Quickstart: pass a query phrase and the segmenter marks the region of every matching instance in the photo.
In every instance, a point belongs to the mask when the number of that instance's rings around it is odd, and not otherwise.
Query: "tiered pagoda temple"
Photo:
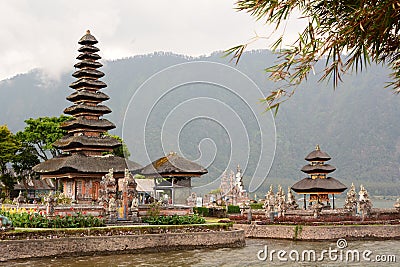
[[[300,194],[304,194],[304,209],[306,209],[306,195],[309,194],[310,196],[309,202],[317,202],[321,203],[325,202],[328,206],[330,205],[329,198],[329,194],[332,194],[333,199],[333,203],[332,208],[334,208],[334,194],[340,194],[348,188],[339,181],[331,177],[327,177],[328,174],[336,170],[336,168],[329,164],[324,163],[332,158],[325,152],[321,151],[319,145],[317,145],[314,151],[307,155],[308,156],[304,159],[310,163],[306,165],[300,170],[303,172],[309,175],[309,176],[296,183],[291,187],[296,193]]]
[[[101,57],[96,53],[100,50],[94,46],[98,41],[88,30],[85,35],[78,42],[81,46],[78,50],[81,54],[76,58],[80,61],[73,66],[78,69],[71,75],[78,79],[69,86],[75,91],[66,98],[74,104],[65,109],[64,113],[72,116],[72,119],[63,123],[61,128],[67,131],[67,135],[52,144],[63,151],[63,155],[43,162],[35,166],[33,170],[40,174],[42,179],[51,178],[59,180],[57,184],[63,186],[63,193],[74,200],[89,201],[97,200],[101,178],[112,168],[116,179],[124,177],[125,168],[136,174],[141,168],[139,164],[111,154],[114,148],[120,146],[120,142],[106,134],[108,130],[115,128],[114,124],[101,116],[112,112],[109,108],[101,103],[109,98],[101,89],[107,87],[105,83],[99,80],[105,74],[97,69],[103,66],[98,61]]]
[[[199,177],[204,174],[208,173],[207,169],[196,163],[179,156],[176,153],[172,152],[166,156],[159,158],[142,169],[141,174],[147,177],[154,179],[154,195],[156,199],[164,199],[168,195],[168,204],[177,205],[187,205],[187,199],[191,193],[191,177]]]

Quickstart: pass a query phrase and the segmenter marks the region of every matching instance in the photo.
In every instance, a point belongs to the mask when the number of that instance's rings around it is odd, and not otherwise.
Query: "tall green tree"
[[[64,136],[67,132],[60,128],[60,124],[70,119],[70,117],[62,115],[59,117],[40,117],[35,119],[31,118],[24,121],[27,125],[24,129],[16,134],[17,138],[22,141],[25,145],[25,152],[29,151],[34,153],[42,160],[47,160],[51,157],[55,157],[59,155],[60,151],[52,145],[54,142]],[[34,150],[31,148],[35,148]]]
[[[275,81],[283,81],[284,85],[279,87],[266,97],[265,102],[269,103],[269,108],[278,110],[280,103],[287,100],[295,91],[297,85],[306,80],[309,74],[314,71],[314,66],[320,61],[325,62],[325,67],[320,80],[332,78],[335,87],[343,74],[352,70],[361,70],[372,62],[385,64],[392,69],[391,76],[392,80],[388,85],[393,87],[395,93],[400,93],[400,2],[396,0],[333,0],[329,1],[323,0],[240,0],[236,2],[237,10],[247,12],[256,19],[278,27],[287,23],[288,19],[300,12],[300,17],[307,20],[307,26],[300,32],[299,37],[289,48],[282,47],[282,36],[276,39],[272,48],[278,54],[278,63],[266,69],[270,74],[270,78]],[[226,51],[238,62],[248,44],[243,44],[232,48]]]
[[[13,175],[10,171],[9,165],[15,158],[16,153],[20,147],[19,143],[14,135],[9,130],[6,125],[1,125],[0,128],[0,181],[4,184],[7,195],[9,193],[15,183],[15,180]]]
[[[12,162],[12,166],[18,180],[37,179],[38,175],[31,168],[40,163],[39,159],[36,152],[37,152],[34,146],[28,143],[23,140],[18,140],[20,146],[16,153],[14,158]]]
[[[121,146],[114,148],[112,153],[116,156],[129,158],[131,155],[126,144],[121,137],[120,137],[116,135],[112,135],[108,133],[105,133],[105,135],[107,135],[115,139],[121,143]]]

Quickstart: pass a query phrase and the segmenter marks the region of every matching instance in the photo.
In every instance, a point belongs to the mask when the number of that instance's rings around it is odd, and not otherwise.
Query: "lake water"
[[[347,241],[347,247],[339,249],[336,242],[300,242],[277,240],[253,239],[246,239],[246,247],[240,248],[202,249],[156,253],[130,254],[102,256],[93,256],[62,258],[54,258],[3,263],[5,264],[0,266],[42,266],[57,267],[68,266],[72,267],[81,266],[196,266],[200,267],[211,266],[324,266],[400,266],[394,260],[400,261],[400,241]],[[280,261],[276,253],[274,253],[271,262],[269,257],[264,261],[260,260],[257,255],[260,250],[265,251],[266,245],[269,253],[273,250],[283,250],[287,252],[286,257],[289,260],[285,262]],[[316,260],[309,261],[306,253],[302,262],[302,254],[306,250],[314,250],[316,253]],[[346,261],[346,255],[349,250],[358,251],[360,257],[360,261],[354,260],[351,255],[348,256],[349,261]],[[332,253],[330,259],[328,253],[325,253],[323,261],[317,261],[323,249],[329,251],[330,247]],[[392,263],[383,263],[375,261],[377,255],[382,259],[390,259]],[[368,255],[369,261],[362,259],[362,253],[368,250],[372,252]],[[292,252],[291,259],[288,255],[292,249],[299,253],[299,261],[296,263],[296,254]],[[263,258],[265,254],[260,252],[260,257]],[[341,261],[340,254],[343,255]]]
[[[391,199],[387,199],[377,198],[371,197],[372,205],[373,203],[373,208],[393,208],[394,203],[396,202],[396,198]],[[338,208],[342,208],[344,204],[345,199],[341,198],[339,199],[335,199],[335,207]],[[302,204],[301,200],[296,203],[301,204]]]

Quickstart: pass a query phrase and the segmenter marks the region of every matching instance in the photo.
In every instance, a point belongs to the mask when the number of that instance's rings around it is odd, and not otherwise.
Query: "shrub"
[[[202,216],[207,217],[209,214],[209,209],[206,207],[193,207],[193,212],[196,214],[198,214]]]
[[[36,212],[21,212],[13,210],[7,211],[1,210],[0,214],[6,216],[11,220],[14,227],[33,228],[73,228],[92,227],[96,227],[105,226],[104,219],[90,215],[85,215],[78,213],[72,216],[62,216],[58,215],[51,218]]]
[[[53,196],[57,199],[57,204],[67,205],[71,204],[72,201],[73,200],[62,193],[58,192]]]
[[[12,200],[8,198],[5,198],[2,202],[2,204],[14,204]]]
[[[201,224],[205,223],[205,219],[201,217],[196,214],[192,215],[188,215],[182,216],[175,215],[169,216],[150,216],[142,218],[142,222],[147,223],[151,225],[174,225],[195,224]]]
[[[263,209],[263,204],[261,203],[251,203],[250,205],[251,209]]]
[[[231,214],[236,213],[234,214],[240,213],[240,207],[235,205],[229,205],[227,211],[228,214]]]
[[[160,208],[160,203],[156,202],[152,202],[154,203],[149,204],[149,208],[150,208],[147,212],[147,216],[151,217],[155,217],[159,216],[161,207]]]

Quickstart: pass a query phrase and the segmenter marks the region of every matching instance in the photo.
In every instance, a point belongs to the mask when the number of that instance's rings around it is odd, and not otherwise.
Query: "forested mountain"
[[[398,195],[400,175],[400,128],[398,124],[400,116],[400,98],[384,87],[388,71],[380,66],[371,66],[366,72],[346,76],[337,89],[333,90],[330,83],[317,83],[317,78],[311,77],[307,83],[300,86],[293,98],[282,105],[275,120],[277,141],[275,158],[271,170],[262,186],[257,193],[264,194],[271,183],[287,186],[306,176],[300,172],[301,167],[307,163],[304,158],[317,144],[332,157],[330,163],[338,169],[331,175],[349,186],[353,182],[358,186],[363,183],[371,193],[377,195]],[[181,63],[196,61],[211,61],[229,64],[238,69],[251,78],[265,93],[269,92],[274,84],[268,81],[263,69],[272,64],[275,59],[271,53],[265,50],[247,52],[236,67],[218,53],[198,58],[193,58],[167,53],[157,53],[114,61],[102,62],[105,66],[101,69],[106,75],[102,80],[108,84],[108,88],[102,90],[112,98],[105,103],[114,111],[106,117],[116,124],[118,128],[111,133],[122,135],[122,125],[130,99],[142,84],[153,75],[166,68]],[[73,80],[69,72],[58,81],[47,82],[42,79],[40,70],[34,70],[0,82],[0,124],[6,124],[14,133],[24,128],[24,120],[31,117],[60,115],[65,107],[71,105],[65,99],[72,91],[68,86]],[[162,155],[163,143],[160,139],[160,130],[170,111],[189,99],[214,97],[233,109],[242,117],[250,142],[250,146],[256,149],[259,144],[257,128],[251,121],[252,112],[233,95],[206,84],[190,84],[176,88],[175,93],[161,98],[148,120],[146,128],[139,124],[135,129],[135,121],[130,121],[131,127],[123,133],[124,137],[130,145],[131,159],[144,165],[148,163],[142,151],[137,151],[135,144],[144,140],[138,140],[139,133],[146,130],[146,142],[150,158],[154,159]],[[211,173],[201,182],[214,180],[227,165],[231,168],[240,162],[229,162],[231,148],[229,138],[235,135],[235,128],[226,129],[212,120],[197,120],[188,127],[172,123],[172,128],[181,128],[179,139],[181,151],[189,158],[196,159],[201,154],[197,146],[201,140],[208,137],[213,140],[216,150],[215,160],[209,169]],[[244,180],[246,186],[257,162],[250,158]],[[129,105],[129,110],[139,116],[149,116],[140,104],[133,107]],[[221,111],[214,106],[206,107],[211,113],[217,114]],[[222,73],[214,73],[217,78],[232,80]],[[189,67],[187,71],[179,74],[185,77],[192,75]],[[264,138],[274,138],[274,134],[267,134]],[[170,81],[160,80],[160,86]],[[147,88],[150,97],[152,93],[152,88]],[[212,150],[213,146],[200,146]],[[193,109],[200,108],[193,102]],[[246,150],[237,152],[246,155]],[[260,99],[252,99],[256,104]],[[197,71],[203,71],[200,67]]]

